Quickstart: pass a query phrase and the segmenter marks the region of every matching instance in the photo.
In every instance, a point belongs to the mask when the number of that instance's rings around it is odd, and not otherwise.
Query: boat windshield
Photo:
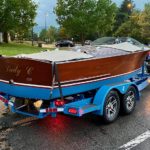
[[[98,45],[103,45],[110,44],[108,45],[112,44],[116,44],[115,43],[116,38],[114,37],[101,37],[103,38],[99,38],[92,42],[91,45],[95,46]]]
[[[102,37],[104,38],[99,38],[91,43],[92,46],[107,45],[117,44],[127,42],[131,44],[139,47],[143,47],[144,45],[138,41],[132,38],[128,37]]]

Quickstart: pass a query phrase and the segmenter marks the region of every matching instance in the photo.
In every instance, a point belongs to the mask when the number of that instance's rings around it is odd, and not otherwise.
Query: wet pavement
[[[141,97],[141,101],[137,102],[136,110],[134,111],[132,115],[126,116],[120,116],[117,121],[109,125],[105,125],[100,117],[92,115],[87,115],[81,118],[72,117],[59,114],[56,118],[47,117],[47,118],[41,120],[34,118],[27,118],[23,116],[17,114],[7,113],[3,113],[4,111],[1,102],[0,105],[0,150],[71,150],[115,150],[144,133],[150,130],[150,85],[142,93]],[[132,148],[134,150],[150,150],[150,138],[147,138],[145,141]]]

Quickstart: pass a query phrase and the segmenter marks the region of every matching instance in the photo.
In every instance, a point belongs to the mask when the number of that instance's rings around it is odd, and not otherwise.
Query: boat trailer
[[[140,99],[140,91],[141,91],[148,86],[150,82],[150,78],[149,74],[145,72],[145,66],[141,67],[141,72],[138,73],[136,77],[129,79],[120,83],[112,84],[111,83],[103,86],[98,89],[84,93],[80,93],[75,95],[72,95],[68,97],[64,97],[63,99],[57,99],[52,101],[32,100],[27,99],[23,98],[18,98],[7,95],[7,93],[0,93],[0,100],[4,103],[6,107],[9,107],[12,112],[28,116],[36,117],[40,119],[41,119],[49,115],[53,116],[51,117],[56,117],[57,113],[59,112],[63,113],[67,115],[71,115],[79,117],[83,116],[84,114],[91,113],[101,116],[103,116],[104,120],[108,123],[110,123],[116,120],[120,111],[124,111],[124,114],[128,114],[132,113],[135,107],[136,103],[136,101]]]

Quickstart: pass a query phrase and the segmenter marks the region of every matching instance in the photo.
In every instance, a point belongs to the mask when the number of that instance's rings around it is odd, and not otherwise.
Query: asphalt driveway
[[[93,115],[87,115],[81,118],[67,116],[60,114],[55,118],[48,117],[42,120],[37,119],[33,118],[28,118],[16,114],[8,113],[4,113],[4,109],[0,102],[0,150],[54,150],[112,150],[121,149],[146,150],[150,150],[150,85],[142,93],[141,97],[141,101],[137,102],[137,107],[133,114],[129,116],[121,116],[115,123],[108,125],[103,124],[101,118]]]

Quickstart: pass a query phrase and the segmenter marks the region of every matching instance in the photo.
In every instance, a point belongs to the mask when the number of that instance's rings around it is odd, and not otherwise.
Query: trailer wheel
[[[115,91],[110,91],[105,100],[104,110],[102,111],[104,111],[103,114],[103,118],[105,122],[106,123],[110,123],[114,122],[117,118],[119,113],[120,107],[120,98],[117,92]]]
[[[131,86],[129,88],[123,97],[122,106],[122,108],[123,114],[127,115],[132,113],[133,112],[136,105],[136,101],[137,95],[135,87]]]

